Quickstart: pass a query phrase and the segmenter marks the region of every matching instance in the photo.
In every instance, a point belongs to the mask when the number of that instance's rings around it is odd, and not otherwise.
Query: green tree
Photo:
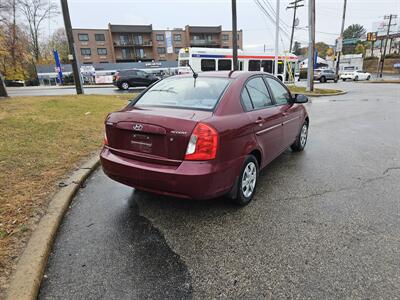
[[[318,52],[318,56],[323,57],[321,58],[325,58],[327,54],[328,48],[329,50],[329,45],[323,42],[319,42],[315,44],[315,48],[316,48]]]
[[[358,39],[365,35],[366,34],[366,30],[362,25],[358,24],[353,24],[349,26],[348,26],[343,33],[343,38],[346,39],[356,38]]]
[[[365,52],[365,48],[363,44],[360,43],[356,45],[355,49],[355,53],[358,54],[363,54],[363,56]]]
[[[48,64],[54,64],[53,49],[58,51],[61,63],[68,63],[69,46],[64,28],[60,28],[55,31],[47,42],[42,45],[42,58],[39,63]]]

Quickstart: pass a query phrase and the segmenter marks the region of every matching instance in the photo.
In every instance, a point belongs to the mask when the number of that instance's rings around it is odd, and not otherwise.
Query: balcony
[[[201,39],[195,39],[197,40],[192,39],[191,41],[190,39],[190,45],[193,46],[213,46],[215,47],[220,45],[220,42],[215,40]]]
[[[151,40],[146,41],[139,42],[131,41],[117,41],[113,43],[114,47],[152,47],[152,45],[153,45]]]

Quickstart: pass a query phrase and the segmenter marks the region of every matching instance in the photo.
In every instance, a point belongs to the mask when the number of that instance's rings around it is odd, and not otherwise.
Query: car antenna
[[[198,73],[195,72],[189,63],[188,64],[188,65],[190,68],[193,74],[194,82],[194,88],[196,85],[196,80],[198,76]]]

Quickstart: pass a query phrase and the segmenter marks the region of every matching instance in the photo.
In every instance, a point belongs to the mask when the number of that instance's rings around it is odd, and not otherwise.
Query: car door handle
[[[255,122],[255,123],[260,125],[261,126],[264,122],[265,121],[261,118],[258,118]]]

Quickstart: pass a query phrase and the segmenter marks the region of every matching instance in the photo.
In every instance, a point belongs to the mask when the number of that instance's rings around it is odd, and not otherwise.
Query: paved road
[[[307,105],[311,121],[309,142],[304,153],[285,152],[262,172],[257,193],[253,202],[245,208],[238,208],[222,199],[201,202],[180,200],[138,192],[110,180],[98,169],[78,194],[59,231],[48,265],[40,293],[39,299],[99,299],[156,298],[160,299],[247,298],[311,298],[316,299],[375,298],[396,299],[400,294],[400,92],[400,86],[388,84],[360,84],[344,83],[352,91],[345,95],[328,98],[319,98]]]

